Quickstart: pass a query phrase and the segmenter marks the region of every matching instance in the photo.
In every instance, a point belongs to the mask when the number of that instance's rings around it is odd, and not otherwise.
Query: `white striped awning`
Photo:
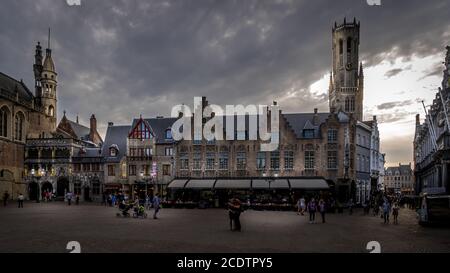
[[[231,179],[218,179],[214,187],[214,189],[250,189],[251,187],[251,180],[249,179],[241,179],[237,180]]]
[[[289,184],[290,182],[291,189],[312,189],[310,190],[317,189],[329,189],[329,185],[328,184],[324,179],[318,178],[306,178],[304,179],[289,179]]]

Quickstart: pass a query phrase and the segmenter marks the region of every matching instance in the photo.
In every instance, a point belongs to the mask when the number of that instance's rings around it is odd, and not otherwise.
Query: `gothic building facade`
[[[265,187],[285,189],[328,189],[335,193],[339,199],[346,200],[360,196],[360,200],[367,199],[379,182],[380,173],[373,162],[380,162],[379,139],[376,117],[370,121],[363,122],[363,68],[359,61],[360,25],[355,20],[350,23],[345,22],[332,28],[332,66],[329,91],[329,112],[320,112],[316,109],[310,109],[305,113],[272,113],[280,118],[279,149],[269,152],[260,151],[264,141],[249,139],[249,114],[244,128],[232,128],[236,140],[188,140],[174,141],[172,134],[172,125],[178,118],[134,118],[129,125],[116,125],[109,123],[104,142],[98,133],[96,117],[92,114],[89,127],[69,119],[65,112],[57,126],[56,120],[57,98],[57,75],[49,43],[44,60],[40,43],[36,47],[34,70],[35,74],[35,93],[31,93],[24,84],[0,73],[1,92],[0,151],[1,186],[12,193],[18,191],[27,192],[30,199],[41,199],[44,192],[50,192],[62,200],[67,192],[73,192],[85,200],[101,200],[101,194],[120,190],[131,195],[143,196],[157,192],[164,193],[170,187],[244,189],[257,186],[261,189]],[[207,100],[203,97],[201,107],[209,106]],[[362,142],[358,137],[363,132],[366,140]]]
[[[430,108],[426,112],[425,121],[421,123],[420,115],[416,115],[416,128],[413,146],[414,156],[414,162],[415,188],[417,193],[424,191],[431,191],[437,188],[441,191],[450,193],[450,125],[449,123],[450,115],[449,111],[450,107],[450,47],[446,46],[447,51],[444,66],[442,87],[440,87]]]
[[[57,118],[56,111],[57,74],[55,68],[52,58],[50,46],[46,50],[45,58],[43,57],[41,44],[36,45],[34,70],[35,80],[35,89],[33,93],[22,80],[17,80],[12,77],[0,72],[0,192],[7,192],[12,198],[16,197],[19,193],[28,194],[27,185],[24,181],[25,173],[24,163],[25,155],[25,147],[29,138],[37,138],[51,135],[56,129],[56,122]]]
[[[262,180],[273,181],[272,185],[284,183],[292,188],[294,183],[302,179],[312,181],[325,180],[342,201],[359,196],[358,200],[367,200],[373,191],[379,189],[381,169],[384,169],[384,157],[379,150],[379,135],[376,117],[369,121],[363,122],[363,68],[359,61],[359,36],[360,24],[355,21],[349,23],[344,20],[343,24],[334,26],[332,32],[332,47],[333,61],[329,92],[330,111],[323,114],[312,108],[310,113],[279,113],[280,126],[279,147],[276,151],[262,152],[260,148],[263,141],[249,139],[248,115],[245,129],[233,128],[236,140],[183,140],[175,142],[172,138],[171,126],[176,119],[159,117],[146,119],[135,119],[130,126],[115,126],[111,123],[106,134],[102,153],[105,157],[105,187],[109,189],[124,189],[129,193],[140,192],[144,186],[152,191],[164,191],[165,185],[172,180],[168,188],[200,189],[220,185],[225,188],[245,189]],[[204,96],[201,104],[203,108],[209,105]],[[193,127],[195,116],[189,119]],[[207,120],[203,119],[203,127]]]
[[[77,190],[77,176],[73,176],[72,168],[77,159],[82,158],[88,148],[95,149],[101,145],[102,139],[96,128],[97,121],[93,114],[90,120],[90,128],[79,124],[68,119],[65,113],[57,126],[57,93],[58,77],[50,46],[50,32],[47,46],[44,57],[40,42],[36,45],[33,68],[34,74],[34,93],[20,79],[20,81],[0,72],[0,185],[1,199],[7,192],[10,198],[16,198],[19,193],[24,194],[28,199],[37,200],[41,199],[44,192],[50,192],[62,198],[66,192]],[[94,169],[99,169],[103,166],[97,160]],[[92,177],[96,181],[100,181],[100,177]]]

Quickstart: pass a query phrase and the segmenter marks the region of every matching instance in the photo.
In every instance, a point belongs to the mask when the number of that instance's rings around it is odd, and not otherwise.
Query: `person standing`
[[[319,211],[321,215],[322,221],[322,223],[325,223],[325,219],[326,205],[325,201],[322,199],[320,199],[319,204]]]
[[[8,191],[5,191],[3,195],[3,205],[6,206],[7,206],[9,198],[9,194]]]
[[[158,219],[157,216],[158,213],[160,209],[160,201],[161,203],[159,196],[159,195],[157,192],[153,198],[153,204],[154,212],[153,219]]]
[[[69,207],[71,205],[72,197],[72,193],[71,192],[67,192],[66,196]]]
[[[304,214],[306,207],[306,203],[304,197],[301,197],[298,201],[298,213],[299,211],[301,215],[305,215]]]
[[[145,198],[145,208],[148,210],[150,210],[151,204],[151,200],[149,195],[147,194]]]
[[[400,208],[397,202],[395,202],[392,208],[394,220],[394,224],[398,225],[396,224],[398,224],[398,220],[399,210]]]
[[[350,199],[348,204],[349,208],[349,214],[352,215],[353,213],[353,208],[354,204],[353,203],[353,199]]]
[[[228,203],[228,208],[229,222],[230,230],[233,231],[234,217],[235,219],[234,215],[233,204],[234,198],[232,199],[230,199]]]
[[[391,206],[388,200],[386,199],[383,204],[382,206],[384,222],[385,224],[388,223],[389,223],[389,215],[391,210]]]
[[[79,205],[80,197],[78,193],[76,196],[76,205]]]
[[[315,222],[316,205],[316,202],[314,198],[312,198],[308,204],[307,208],[309,213],[309,223],[311,224]]]
[[[23,208],[24,197],[22,193],[19,193],[18,198],[18,208]]]
[[[234,228],[233,230],[231,225],[231,228],[232,230],[237,231],[241,231],[240,215],[242,211],[242,206],[241,201],[237,198],[233,198],[229,204],[230,216],[230,226],[234,221]]]
[[[117,199],[115,194],[112,194],[111,201],[113,207],[115,207]]]

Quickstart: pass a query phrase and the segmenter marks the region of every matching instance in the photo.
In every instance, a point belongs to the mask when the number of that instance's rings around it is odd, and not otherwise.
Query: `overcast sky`
[[[377,115],[381,123],[382,149],[387,155],[387,165],[412,162],[412,147],[415,113],[424,113],[419,104],[420,98],[430,104],[441,81],[446,45],[450,43],[450,1],[396,0],[382,0],[382,6],[368,6],[364,0],[319,1],[283,0],[219,0],[215,1],[199,0],[156,1],[132,0],[81,0],[82,6],[68,6],[65,0],[1,0],[0,5],[0,71],[19,79],[23,79],[31,89],[33,85],[32,67],[35,43],[39,41],[46,46],[48,27],[51,27],[53,56],[58,74],[58,114],[60,118],[64,109],[72,120],[79,113],[80,122],[87,124],[91,112],[96,114],[101,133],[104,134],[107,122],[112,121],[116,124],[129,124],[134,117],[168,116],[173,105],[181,103],[193,104],[193,97],[205,95],[212,104],[267,104],[277,99],[284,112],[311,112],[316,107],[321,111],[328,111],[328,74],[331,68],[331,29],[335,21],[342,22],[344,17],[361,21],[360,59],[365,65],[365,119]]]

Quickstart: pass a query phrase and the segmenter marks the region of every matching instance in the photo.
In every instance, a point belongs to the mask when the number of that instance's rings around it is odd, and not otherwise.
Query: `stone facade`
[[[47,47],[44,63],[42,65],[42,51],[39,42],[36,48],[35,62],[34,67],[36,88],[33,94],[21,80],[19,81],[7,75],[0,73],[0,144],[0,186],[1,198],[3,198],[4,192],[7,190],[11,198],[15,198],[20,193],[27,195],[28,192],[27,185],[24,181],[25,173],[24,167],[25,149],[27,139],[48,136],[56,130],[56,74],[51,55],[51,49]]]
[[[420,115],[416,115],[416,128],[413,146],[414,154],[414,168],[416,183],[415,187],[417,194],[428,188],[439,188],[443,191],[450,193],[450,127],[449,121],[450,117],[449,108],[450,110],[450,47],[447,45],[447,52],[444,64],[444,68],[442,85],[436,94],[436,96],[426,114],[425,121],[421,124]]]
[[[390,193],[394,193],[413,194],[414,192],[414,175],[411,166],[411,162],[407,165],[402,165],[400,162],[398,167],[388,167],[385,172],[384,183],[385,191]]]

